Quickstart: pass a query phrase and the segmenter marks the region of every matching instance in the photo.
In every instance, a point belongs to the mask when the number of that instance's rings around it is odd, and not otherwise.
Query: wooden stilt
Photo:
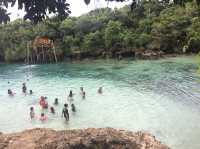
[[[44,48],[42,44],[42,49],[43,59],[43,63],[45,63],[45,57]]]
[[[29,64],[29,43],[27,43],[27,50],[26,54],[27,52],[26,63]]]
[[[56,63],[57,63],[57,58],[55,50],[55,47],[53,45],[53,50]]]

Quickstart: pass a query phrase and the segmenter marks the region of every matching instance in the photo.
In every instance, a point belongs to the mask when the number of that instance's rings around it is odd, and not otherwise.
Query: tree
[[[87,34],[84,38],[83,44],[83,48],[86,50],[97,50],[102,48],[103,49],[105,48],[104,43],[103,34],[99,31],[95,31],[97,32]]]
[[[105,44],[107,48],[109,48],[113,47],[119,43],[120,43],[122,39],[122,34],[121,36],[122,31],[122,27],[120,22],[118,21],[111,21],[113,20],[109,21],[105,30]]]
[[[69,17],[63,20],[59,19],[59,17],[54,16],[36,24],[20,19],[10,22],[7,24],[0,24],[0,60],[21,61],[25,59],[27,42],[32,40],[37,36],[47,36],[54,40],[56,51],[60,57],[67,57],[76,51],[83,51],[85,50],[92,55],[101,55],[100,51],[104,51],[108,50],[114,55],[120,52],[124,52],[128,49],[144,49],[159,50],[168,53],[182,52],[184,48],[188,52],[194,52],[196,53],[200,51],[200,31],[199,9],[195,2],[187,2],[184,7],[177,5],[172,5],[156,0],[151,1],[142,1],[130,12],[130,6],[126,6],[120,9],[115,9],[105,8],[94,10],[79,17]]]
[[[192,25],[190,29],[189,28],[189,32],[188,35],[189,33],[187,45],[188,49],[186,49],[192,52],[198,52],[200,49],[200,22],[199,18],[195,18],[192,23]]]
[[[125,48],[135,48],[136,46],[137,34],[133,34],[135,33],[128,31],[130,30],[126,30],[124,33],[123,38],[123,44]]]
[[[191,20],[189,16],[185,15],[185,11],[182,7],[178,6],[173,6],[171,7],[166,9],[162,11],[160,15],[155,22],[153,22],[151,35],[157,42],[159,45],[158,44],[157,48],[161,49],[165,52],[169,52],[167,53],[174,52],[181,52],[183,47],[186,43],[187,35],[187,27],[191,25]]]
[[[12,7],[13,6],[16,4],[17,1],[18,5],[18,9],[24,9],[26,14],[25,14],[24,18],[25,20],[28,19],[36,23],[43,20],[43,19],[47,18],[49,12],[50,15],[51,13],[56,14],[59,18],[63,19],[67,17],[70,12],[69,8],[69,4],[65,1],[67,0],[0,0],[0,23],[5,23],[9,21],[9,15],[4,7],[8,8],[8,7],[10,3]]]

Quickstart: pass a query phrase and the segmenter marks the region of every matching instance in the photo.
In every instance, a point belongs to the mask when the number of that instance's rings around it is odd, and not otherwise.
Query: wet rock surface
[[[61,131],[57,131],[50,129],[35,128],[37,129],[27,130],[19,133],[7,134],[0,134],[0,149],[168,149],[170,148],[155,139],[155,137],[150,134],[141,132],[137,132],[135,133],[128,131],[121,130],[117,130],[112,128],[101,128],[97,129],[93,128],[86,129],[72,130]]]

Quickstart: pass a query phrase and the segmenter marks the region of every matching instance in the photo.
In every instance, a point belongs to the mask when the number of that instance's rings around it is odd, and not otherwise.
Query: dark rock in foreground
[[[170,149],[165,145],[161,144],[160,142],[155,139],[155,137],[147,133],[138,132],[134,133],[129,131],[117,130],[110,128],[102,128],[96,129],[92,128],[88,129],[73,130],[61,131],[57,131],[49,129],[42,129],[38,128],[31,130],[27,130],[21,133],[5,134],[0,135],[0,149]]]

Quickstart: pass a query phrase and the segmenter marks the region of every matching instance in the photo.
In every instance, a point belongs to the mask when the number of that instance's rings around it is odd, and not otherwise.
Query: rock
[[[23,132],[19,133],[7,134],[0,135],[0,149],[23,149],[21,148],[28,149],[168,149],[170,148],[155,139],[155,137],[147,133],[139,132],[134,133],[129,131],[124,131],[111,128],[100,128],[96,129],[94,128],[75,130],[57,131],[49,129],[44,129],[36,128],[38,129],[27,130]]]
[[[141,59],[157,59],[163,56],[164,53],[161,51],[146,50],[138,50],[136,51],[135,52],[135,57]]]

